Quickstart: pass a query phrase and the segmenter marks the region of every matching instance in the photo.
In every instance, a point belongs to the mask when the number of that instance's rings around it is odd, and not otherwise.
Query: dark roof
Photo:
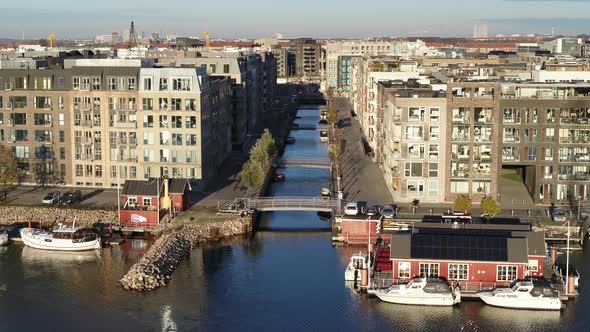
[[[507,234],[495,235],[470,231],[454,230],[454,232],[422,232],[411,234],[394,234],[392,238],[391,257],[399,259],[422,259],[445,260],[472,261],[517,262],[524,263],[528,262],[527,249],[527,239],[523,237],[513,237]]]
[[[153,196],[158,196],[158,182],[156,178],[152,178],[146,181],[140,180],[126,180],[121,194],[126,195]],[[161,191],[163,183],[161,180],[159,183]]]
[[[190,183],[187,178],[172,178],[174,179],[170,179],[169,192],[170,193],[180,194],[184,193],[186,187],[188,186],[188,190],[192,190]]]
[[[528,246],[528,255],[541,256],[546,256],[546,249],[545,236],[544,232],[513,232],[513,236],[523,236],[527,238]]]

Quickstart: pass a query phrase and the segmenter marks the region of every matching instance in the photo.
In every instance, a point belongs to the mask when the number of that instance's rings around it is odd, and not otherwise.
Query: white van
[[[346,205],[344,213],[346,214],[344,215],[357,215],[358,213],[358,206],[356,202],[351,202]]]

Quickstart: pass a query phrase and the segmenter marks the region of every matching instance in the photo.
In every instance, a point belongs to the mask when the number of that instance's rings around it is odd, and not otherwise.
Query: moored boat
[[[100,238],[94,232],[74,226],[68,226],[60,224],[52,230],[47,230],[32,228],[24,228],[20,230],[21,238],[25,245],[33,248],[45,250],[68,251],[81,251],[97,249],[101,249],[101,243]]]
[[[482,292],[478,293],[479,297],[487,304],[500,307],[515,309],[548,310],[561,310],[562,303],[557,290],[553,289],[549,283],[538,281],[516,281],[510,287],[502,288],[496,288],[492,291]]]
[[[393,285],[388,288],[368,291],[376,296],[380,299],[385,302],[400,304],[416,305],[439,306],[451,306],[461,302],[461,295],[458,287],[451,287],[443,280],[436,278],[413,278],[406,284]]]
[[[365,254],[359,253],[351,256],[350,261],[345,271],[345,281],[352,281],[359,280],[360,282],[361,276],[361,270],[368,269],[369,265],[369,257]]]

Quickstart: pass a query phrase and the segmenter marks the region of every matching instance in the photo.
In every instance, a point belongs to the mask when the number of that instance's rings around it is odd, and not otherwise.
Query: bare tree
[[[13,186],[19,182],[19,179],[16,160],[9,149],[5,146],[0,144],[0,189],[4,195],[4,199],[6,199],[7,193]]]

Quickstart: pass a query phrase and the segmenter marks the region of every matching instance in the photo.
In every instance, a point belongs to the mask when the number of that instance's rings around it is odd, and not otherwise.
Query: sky
[[[145,33],[158,32],[162,35],[173,34],[180,36],[201,36],[206,25],[212,38],[253,38],[268,37],[280,32],[287,38],[307,37],[320,38],[349,38],[421,36],[448,36],[471,37],[474,23],[488,24],[490,36],[505,34],[551,33],[552,27],[556,33],[567,34],[587,33],[590,26],[590,0],[424,0],[414,1],[392,0],[204,0],[50,0],[23,0],[19,1],[4,1],[0,6],[0,38],[46,38],[52,31],[57,35],[56,39],[90,38],[96,35],[129,30],[130,22],[135,21],[136,31]]]

